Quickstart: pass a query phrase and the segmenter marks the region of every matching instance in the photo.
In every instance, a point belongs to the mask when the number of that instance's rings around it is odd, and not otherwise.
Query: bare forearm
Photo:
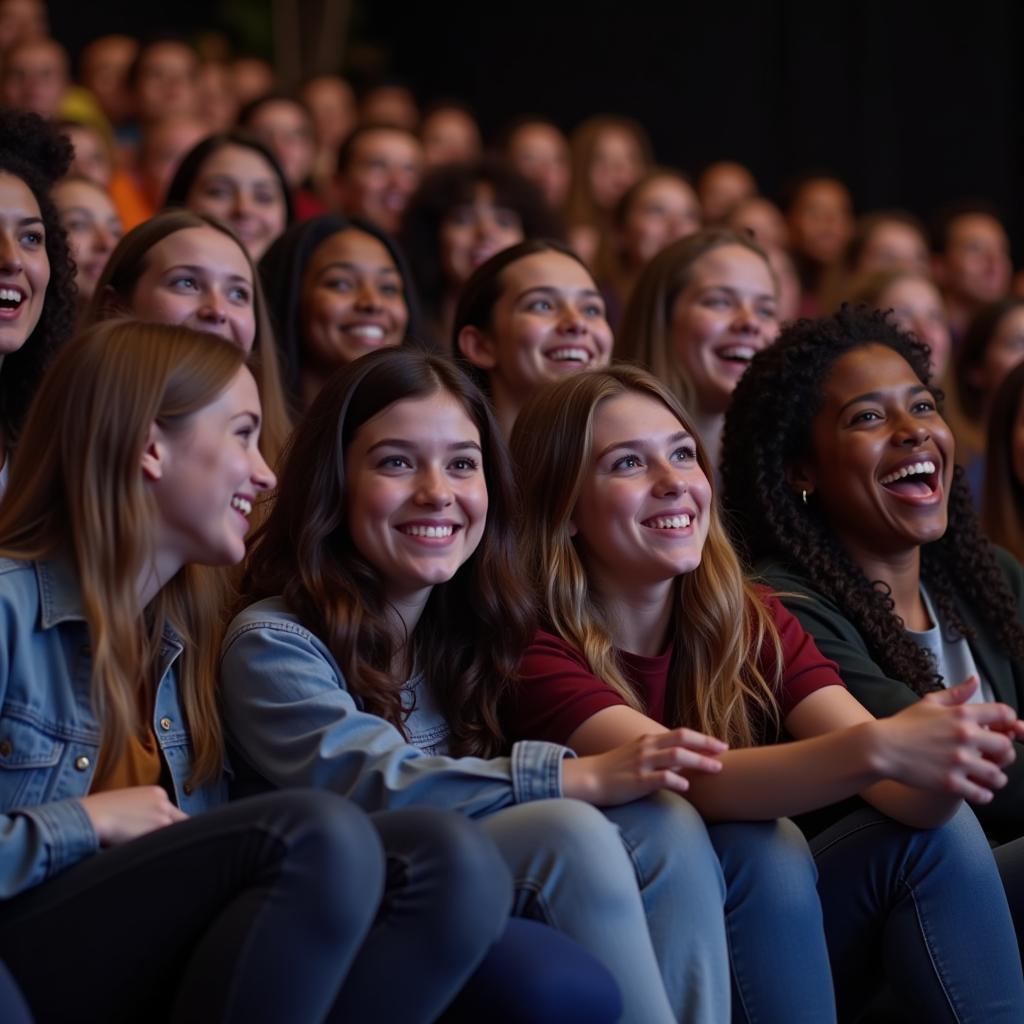
[[[870,722],[832,733],[780,745],[728,751],[718,757],[723,763],[723,771],[715,776],[700,774],[691,775],[688,797],[707,820],[765,820],[804,813],[843,800],[872,786],[882,778]]]

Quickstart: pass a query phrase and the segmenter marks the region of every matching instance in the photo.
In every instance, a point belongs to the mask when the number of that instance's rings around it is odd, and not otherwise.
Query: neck
[[[903,620],[905,627],[917,631],[924,631],[932,625],[925,609],[920,590],[920,548],[915,546],[908,550],[886,556],[866,553],[847,546],[847,550],[871,582],[880,581],[887,585],[895,606],[895,613]]]
[[[621,581],[607,582],[601,579],[601,572],[590,573],[592,587],[601,599],[613,646],[618,649],[645,656],[655,656],[663,652],[673,603],[672,589],[675,578],[648,585],[638,584],[623,586]]]
[[[152,560],[147,561],[137,576],[136,591],[140,608],[145,608],[159,592],[183,567],[181,557],[169,551],[158,548],[154,554]]]
[[[505,387],[502,381],[495,373],[491,375],[491,391],[492,407],[498,425],[505,440],[509,441],[515,421],[524,404]]]
[[[394,645],[394,654],[391,669],[395,675],[406,679],[411,673],[413,667],[411,661],[409,644],[431,594],[433,587],[427,587],[422,590],[398,596],[388,595],[388,629]]]
[[[303,366],[300,372],[300,385],[302,405],[303,410],[307,410],[315,400],[334,368],[322,369],[312,366]]]
[[[700,440],[710,462],[717,475],[721,450],[721,444],[725,418],[725,414],[710,414],[698,411],[693,414],[694,422],[698,432]]]

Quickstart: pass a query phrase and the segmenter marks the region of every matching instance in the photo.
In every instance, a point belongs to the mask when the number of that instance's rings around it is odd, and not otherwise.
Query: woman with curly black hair
[[[53,183],[67,172],[73,155],[70,143],[36,115],[8,110],[0,113],[0,466],[0,492],[6,483],[9,464],[6,458],[17,442],[24,417],[44,371],[56,349],[71,336],[76,312],[74,270],[64,231],[49,192]]]
[[[549,238],[562,239],[563,232],[555,214],[548,207],[537,187],[497,159],[485,158],[474,163],[443,166],[427,175],[406,210],[400,241],[412,267],[418,292],[436,341],[445,347],[450,337],[458,293],[475,269],[492,256],[524,239]]]
[[[894,714],[928,693],[969,680],[970,700],[999,700],[1019,711],[1024,707],[1024,575],[1012,556],[990,544],[980,531],[962,469],[954,464],[954,441],[940,410],[941,394],[928,386],[928,349],[895,327],[882,313],[845,308],[831,317],[792,324],[773,347],[759,354],[737,388],[726,422],[722,472],[734,529],[766,579],[828,657],[836,661],[851,692],[878,717]],[[1006,768],[1008,784],[976,812],[991,841],[1002,844],[1024,834],[1024,749],[1017,743],[1017,761]],[[1017,843],[995,851],[1013,904],[1020,889],[1014,880]]]

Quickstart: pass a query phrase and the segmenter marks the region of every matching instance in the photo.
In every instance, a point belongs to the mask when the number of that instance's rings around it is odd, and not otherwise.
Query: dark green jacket
[[[887,717],[908,706],[918,699],[915,693],[903,683],[888,677],[872,658],[860,634],[834,603],[817,592],[800,573],[778,563],[766,562],[758,566],[758,573],[812,636],[823,654],[837,663],[842,677],[852,694],[876,717]],[[991,687],[996,699],[1013,707],[1020,716],[1024,709],[1024,663],[1012,660],[999,646],[991,628],[971,605],[957,599],[957,608],[965,623],[975,630],[977,638],[968,643],[980,674]],[[1005,770],[1009,781],[988,806],[974,805],[974,809],[991,841],[999,843],[1024,835],[1024,744],[1016,743],[1017,760]],[[1024,622],[1024,573],[1012,555],[1001,549],[996,549],[998,562],[1017,600],[1018,618]]]

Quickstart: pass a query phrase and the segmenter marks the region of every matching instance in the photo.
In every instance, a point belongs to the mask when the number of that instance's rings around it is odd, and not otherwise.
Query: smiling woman
[[[110,256],[83,317],[83,327],[123,314],[155,322],[186,326],[230,340],[246,354],[259,387],[263,411],[262,450],[273,465],[291,430],[275,343],[260,284],[250,257],[230,228],[208,216],[185,210],[170,210],[159,214],[125,234]]]
[[[0,114],[0,361],[0,492],[5,487],[8,470],[7,455],[16,443],[27,408],[45,368],[59,346],[70,338],[74,321],[74,270],[57,211],[48,193],[54,181],[66,172],[73,156],[69,142],[35,115],[3,110]]]
[[[748,237],[726,228],[712,228],[692,234],[662,249],[640,274],[623,317],[617,353],[622,358],[641,363],[667,384],[694,415],[696,426],[714,464],[718,463],[721,429],[733,392],[754,354],[772,343],[778,333],[777,282],[764,251]]]
[[[324,214],[292,227],[270,249],[259,265],[276,329],[278,347],[282,355],[286,390],[294,407],[307,408],[333,371],[372,350],[422,341],[418,306],[406,261],[392,238],[367,221]]]
[[[543,384],[586,369],[608,365],[612,344],[612,333],[605,314],[605,304],[592,275],[576,254],[561,243],[549,240],[528,240],[492,256],[473,273],[460,293],[453,328],[453,349],[461,366],[491,399],[503,433],[508,437],[521,406]]]
[[[926,350],[879,313],[846,310],[829,318],[792,325],[773,349],[758,357],[740,385],[727,418],[723,466],[728,506],[748,551],[826,655],[836,661],[850,690],[876,715],[892,715],[930,693],[976,677],[976,701],[987,695],[1018,710],[1024,707],[1024,577],[1014,560],[982,537],[961,468],[955,467],[952,437],[929,387]],[[1002,843],[1024,834],[1024,749],[1017,743],[1017,760],[1004,768],[1009,783],[975,810],[991,841]],[[1014,873],[1012,844],[996,850],[1004,876]],[[1019,879],[1008,887],[1020,928],[1023,904]]]

